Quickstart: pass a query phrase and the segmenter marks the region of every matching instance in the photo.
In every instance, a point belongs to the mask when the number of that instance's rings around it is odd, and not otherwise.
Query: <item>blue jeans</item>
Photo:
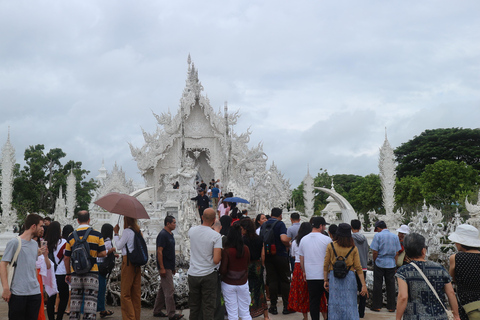
[[[105,276],[99,274],[98,277],[99,286],[98,293],[97,308],[97,312],[105,311],[105,304],[106,292],[106,288],[107,280]]]

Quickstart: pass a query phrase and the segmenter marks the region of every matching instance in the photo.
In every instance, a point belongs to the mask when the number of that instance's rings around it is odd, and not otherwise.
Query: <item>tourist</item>
[[[276,249],[276,254],[265,254],[265,263],[270,292],[270,305],[269,312],[272,314],[278,314],[277,308],[277,304],[279,289],[282,296],[283,308],[283,314],[288,314],[292,312],[288,308],[288,301],[290,286],[290,269],[289,260],[287,252],[287,248],[290,244],[290,239],[287,235],[287,230],[285,225],[282,221],[282,209],[278,208],[273,208],[271,211],[272,217],[262,225],[260,235],[263,239],[265,230],[268,225],[276,223],[273,229]]]
[[[114,228],[114,240],[117,247],[122,253],[121,278],[121,297],[120,297],[122,317],[123,320],[140,320],[141,310],[141,268],[132,264],[128,259],[127,250],[131,253],[134,249],[134,244],[135,232],[140,232],[140,227],[138,226],[137,219],[124,216],[124,229],[121,237],[119,237],[119,225],[117,224]]]
[[[265,319],[269,319],[268,313],[268,309],[265,292],[264,279],[264,269],[263,265],[265,259],[262,239],[256,234],[254,222],[250,219],[241,219],[240,224],[242,232],[244,243],[249,249],[250,253],[250,263],[248,267],[248,284],[252,299],[250,307],[250,314],[253,319],[263,314]]]
[[[172,184],[174,190],[175,189],[179,189],[179,183],[177,180],[176,182]]]
[[[81,308],[83,304],[83,318],[88,319],[90,318],[95,319],[97,306],[98,294],[98,266],[96,262],[96,258],[106,256],[104,241],[101,233],[89,226],[90,220],[89,211],[83,210],[77,213],[77,219],[79,226],[69,236],[65,248],[64,262],[66,270],[65,281],[71,285],[70,320],[80,319]],[[87,239],[90,251],[90,257],[93,261],[92,266],[89,272],[82,274],[76,274],[70,264],[71,260],[72,249],[75,243],[75,234],[77,234],[79,239],[83,237],[89,231]]]
[[[374,237],[370,246],[373,251],[374,273],[374,281],[372,303],[372,311],[379,312],[383,305],[383,295],[382,290],[383,280],[385,279],[386,290],[387,294],[387,308],[389,312],[395,312],[395,279],[394,279],[396,263],[395,258],[396,254],[401,248],[399,238],[388,230],[385,222],[380,220],[375,223],[375,232],[379,232]]]
[[[346,223],[340,223],[336,231],[336,240],[327,247],[324,264],[324,276],[325,280],[324,287],[329,293],[328,320],[354,320],[359,318],[357,306],[357,284],[355,274],[359,277],[362,287],[360,293],[363,296],[367,294],[367,289],[358,251],[354,243],[351,232],[351,226]],[[348,272],[345,278],[338,278],[334,276],[333,265],[341,255],[344,259]]]
[[[366,280],[367,269],[369,250],[368,242],[365,236],[360,232],[361,228],[361,222],[357,219],[351,220],[352,233],[352,237],[357,248],[363,273],[364,279]],[[358,313],[360,318],[364,318],[365,312],[366,303],[367,295],[359,295]],[[357,274],[355,274],[357,283],[357,291],[361,293],[362,287],[362,283],[360,279]]]
[[[114,312],[111,310],[106,310],[105,303],[106,294],[107,276],[99,273],[98,279],[99,283],[97,310],[100,314],[100,317],[103,318],[107,316],[113,315]],[[108,223],[102,225],[101,232],[104,239],[104,243],[107,253],[107,257],[102,257],[97,258],[97,263],[98,265],[102,264],[105,260],[111,254],[115,254],[116,250],[112,243],[113,235],[113,226]]]
[[[52,282],[52,278],[55,278],[54,273],[50,273],[48,269],[51,269],[53,263],[51,263],[48,257],[48,251],[46,241],[40,241],[44,233],[45,229],[41,228],[39,234],[32,239],[37,242],[40,254],[37,258],[36,262],[37,278],[40,286],[41,298],[41,306],[44,306],[44,297],[43,293],[44,289],[43,278],[50,280],[50,284]],[[44,308],[40,307],[37,320],[46,320]]]
[[[405,235],[409,234],[410,230],[408,226],[406,225],[402,225],[396,230],[398,233],[398,237],[400,242],[401,248],[401,250],[397,252],[396,263],[397,267],[400,267],[406,264],[410,263],[410,259],[408,257],[405,252],[403,243]]]
[[[0,264],[0,277],[3,288],[2,299],[8,303],[8,318],[11,320],[28,320],[37,319],[41,305],[41,289],[36,277],[36,262],[38,254],[38,243],[32,239],[40,234],[43,230],[43,218],[37,214],[30,214],[25,218],[24,231],[19,237],[12,238],[7,244]],[[14,275],[10,287],[8,281],[7,266],[13,259],[19,244],[20,240],[21,246],[18,256]]]
[[[298,251],[298,247],[303,237],[310,233],[312,230],[312,225],[308,222],[303,222],[297,231],[297,234],[293,240],[290,250],[290,254],[294,257],[295,261],[295,265],[293,271],[292,279],[289,296],[289,303],[288,305],[289,309],[302,313],[304,320],[308,320],[308,312],[310,311],[309,304],[309,299],[308,288],[307,283],[302,270],[300,262],[300,256]]]
[[[258,214],[256,217],[255,222],[255,226],[257,235],[260,235],[260,229],[264,222],[267,221],[265,214]]]
[[[50,260],[53,262],[57,287],[56,289],[59,294],[55,294],[48,297],[47,304],[47,313],[49,320],[55,320],[53,319],[61,320],[66,310],[69,298],[69,285],[66,283],[65,278],[67,273],[63,259],[64,259],[65,250],[67,241],[61,236],[61,227],[59,222],[53,221],[50,225],[45,239],[47,242],[47,246],[49,253]],[[59,303],[55,318],[55,306],[58,295],[59,298]]]
[[[331,224],[328,229],[328,231],[329,237],[333,240],[331,241],[336,241],[336,232],[338,228],[339,227],[335,224]]]
[[[239,220],[241,216],[241,213],[237,206],[237,203],[233,202],[229,203],[230,208],[229,213],[229,214],[232,219],[232,224]]]
[[[206,190],[207,190],[207,186],[205,182],[203,181],[205,180],[201,180],[200,187],[201,189]]]
[[[199,194],[195,197],[191,198],[191,200],[193,200],[197,202],[197,207],[200,217],[201,221],[204,221],[202,220],[203,214],[205,209],[209,208],[209,200],[208,196],[205,195],[205,189],[201,188],[199,191]]]
[[[411,233],[404,238],[404,246],[407,254],[412,260],[412,262],[399,268],[395,275],[398,281],[398,295],[396,319],[426,319],[447,320],[448,318],[444,308],[445,304],[444,298],[446,294],[453,313],[456,320],[460,319],[458,311],[458,306],[450,276],[443,266],[437,263],[425,260],[427,250],[424,237],[416,233]],[[426,277],[435,290],[436,295],[427,283],[424,277]],[[423,272],[418,272],[417,267]]]
[[[248,279],[248,268],[250,261],[250,251],[243,241],[241,232],[241,228],[239,224],[234,224],[230,229],[226,239],[221,261],[220,270],[222,277],[221,287],[229,320],[238,320],[239,316],[243,320],[247,320],[252,319],[249,309],[251,299],[249,290]]]
[[[290,220],[292,225],[288,228],[287,229],[287,236],[291,239],[292,243],[293,241],[296,237],[300,226],[300,216],[298,212],[293,212],[290,216]],[[290,263],[291,267],[291,272],[293,273],[295,262],[295,255],[289,250]]]
[[[302,238],[298,251],[300,258],[301,267],[308,285],[309,299],[310,313],[312,320],[319,320],[320,316],[320,306],[322,297],[325,290],[324,287],[324,274],[323,269],[327,247],[332,241],[329,237],[324,235],[322,232],[326,230],[326,222],[323,217],[315,216],[310,220],[312,225],[312,232]]]
[[[190,315],[190,320],[196,320],[200,318],[201,313],[204,320],[214,319],[217,291],[217,287],[218,277],[217,266],[221,259],[222,243],[222,239],[219,233],[211,229],[215,221],[215,211],[211,208],[207,208],[204,212],[204,218],[202,224],[191,228],[188,232],[191,247],[190,266],[188,270],[189,299]]]
[[[229,216],[227,215],[220,217],[221,228],[220,233],[222,237],[226,237],[232,224],[233,219]]]
[[[153,312],[154,317],[167,317],[171,320],[177,320],[182,318],[183,314],[175,314],[174,286],[173,277],[175,274],[175,239],[173,233],[176,227],[176,219],[172,216],[167,215],[164,220],[164,227],[157,236],[156,243],[157,266],[161,279],[159,289],[158,289]],[[162,312],[162,308],[166,308],[167,313],[166,314]]]
[[[218,206],[219,199],[220,193],[220,191],[218,185],[215,185],[215,186],[211,188],[211,192],[212,206],[214,209],[215,210],[217,210]]]
[[[74,230],[73,226],[69,224],[68,224],[64,226],[62,230],[62,238],[66,240],[68,239],[68,237]],[[65,312],[65,314],[69,316],[70,314],[70,306],[71,294],[71,290],[70,286],[68,286],[69,294],[67,305]],[[58,307],[60,303],[60,298],[58,294],[57,297],[55,304],[55,312],[59,311],[58,310]],[[66,266],[63,263],[64,267]]]
[[[458,226],[455,231],[448,236],[449,240],[453,242],[458,251],[450,257],[450,265],[449,272],[456,284],[457,293],[459,302],[463,308],[459,308],[460,318],[463,320],[469,319],[468,316],[473,317],[473,312],[478,317],[473,319],[480,319],[480,278],[479,274],[480,266],[480,242],[478,229],[471,225],[463,224]],[[466,310],[470,312],[467,316]]]

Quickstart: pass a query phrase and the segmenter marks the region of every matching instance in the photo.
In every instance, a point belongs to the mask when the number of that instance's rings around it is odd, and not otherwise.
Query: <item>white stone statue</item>
[[[1,184],[1,202],[2,214],[0,218],[1,225],[0,226],[0,231],[5,232],[12,232],[17,220],[17,213],[12,207],[13,181],[13,173],[15,162],[15,150],[10,141],[10,132],[8,132],[7,140],[2,149],[1,170],[1,174],[0,178]]]

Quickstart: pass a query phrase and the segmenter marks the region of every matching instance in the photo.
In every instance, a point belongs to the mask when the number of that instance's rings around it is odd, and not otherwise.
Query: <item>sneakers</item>
[[[184,315],[182,314],[175,314],[174,316],[169,318],[169,320],[178,320],[182,318],[183,318]]]
[[[277,308],[276,306],[272,306],[268,309],[269,313],[270,313],[274,315],[277,315],[278,313]]]

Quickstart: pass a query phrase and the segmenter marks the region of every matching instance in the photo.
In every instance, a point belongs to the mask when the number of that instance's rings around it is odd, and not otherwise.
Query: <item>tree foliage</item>
[[[408,176],[420,176],[428,164],[433,164],[439,160],[445,160],[454,161],[458,163],[463,162],[472,166],[475,170],[480,170],[480,128],[475,129],[451,128],[443,129],[444,128],[427,130],[395,149],[394,152],[398,163],[397,170],[397,177],[402,178]]]
[[[26,164],[21,170],[20,165],[16,164],[14,171],[15,176],[14,180],[13,205],[19,214],[20,218],[28,212],[40,212],[46,214],[52,214],[55,209],[55,205],[61,186],[66,192],[66,181],[68,175],[72,170],[77,180],[76,186],[77,196],[77,207],[75,213],[81,208],[87,208],[93,195],[92,193],[97,186],[96,182],[92,179],[86,180],[89,171],[82,169],[82,163],[70,160],[64,166],[61,161],[67,155],[59,148],[52,149],[45,153],[44,146],[40,144],[35,146],[31,146],[25,150],[24,157]]]
[[[358,180],[353,186],[348,195],[347,199],[353,207],[357,212],[363,214],[369,211],[374,210],[378,213],[384,214],[385,210],[383,206],[382,192],[380,179],[379,175],[375,174],[370,174]]]

